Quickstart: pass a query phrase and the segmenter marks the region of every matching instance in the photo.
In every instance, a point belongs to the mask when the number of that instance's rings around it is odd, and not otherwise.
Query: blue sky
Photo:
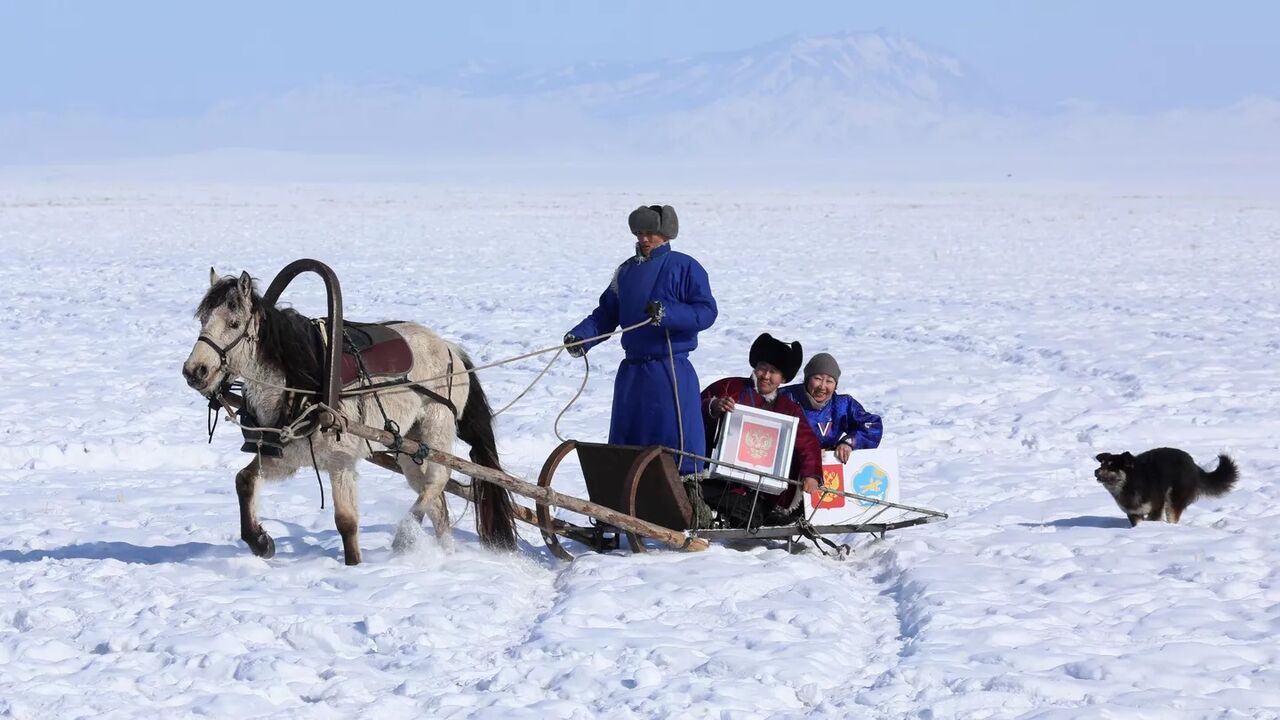
[[[210,3],[1,0],[0,5],[0,112],[75,112],[130,116],[196,114],[218,101],[274,94],[329,78],[352,79],[404,78],[472,60],[487,60],[536,69],[579,61],[672,57],[748,47],[786,35],[878,30],[899,32],[969,63],[1006,99],[1039,109],[1072,97],[1126,110],[1218,106],[1255,93],[1280,98],[1280,51],[1274,28],[1280,27],[1280,2],[1103,2],[1095,0],[1068,2],[767,2],[617,1],[611,2],[485,1],[458,3],[219,2]]]

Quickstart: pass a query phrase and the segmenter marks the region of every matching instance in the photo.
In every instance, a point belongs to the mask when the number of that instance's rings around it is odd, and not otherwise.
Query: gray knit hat
[[[813,375],[823,374],[831,377],[838,383],[840,377],[841,371],[838,364],[833,356],[825,352],[815,354],[804,367],[804,376],[806,380]]]

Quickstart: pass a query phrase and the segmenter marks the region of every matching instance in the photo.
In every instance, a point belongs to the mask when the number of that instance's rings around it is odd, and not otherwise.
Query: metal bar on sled
[[[709,540],[766,539],[790,538],[798,534],[798,525],[782,525],[780,526],[761,526],[753,529],[741,528],[713,529],[701,529],[697,531],[698,536]],[[944,518],[929,516],[922,516],[907,520],[885,523],[869,523],[826,525],[815,525],[807,528],[818,535],[861,533],[883,534],[888,531],[939,521]]]
[[[478,480],[487,481],[540,503],[552,505],[583,514],[640,536],[649,537],[681,550],[701,551],[710,546],[708,541],[688,533],[659,526],[594,503],[558,493],[548,487],[541,487],[521,480],[504,472],[479,465],[439,450],[427,448],[426,460],[451,468]],[[341,431],[390,447],[396,440],[392,433],[340,418]],[[415,454],[421,446],[417,442],[407,438],[399,438],[405,453]]]

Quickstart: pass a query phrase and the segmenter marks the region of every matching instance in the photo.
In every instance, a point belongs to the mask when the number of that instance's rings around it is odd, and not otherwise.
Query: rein
[[[374,387],[358,388],[341,391],[339,397],[346,398],[390,390],[407,389],[412,390],[425,389],[426,384],[472,374],[484,369],[489,369],[551,352],[558,352],[567,348],[590,343],[628,332],[652,323],[647,317],[644,321],[607,333],[569,343],[562,343],[464,370],[449,372],[436,376],[415,381],[406,380],[381,383]],[[315,394],[316,390],[307,390],[270,382],[242,374],[244,379],[267,388],[306,395]]]

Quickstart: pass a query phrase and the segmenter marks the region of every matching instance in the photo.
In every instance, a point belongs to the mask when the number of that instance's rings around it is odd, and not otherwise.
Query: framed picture
[[[787,477],[789,473],[798,425],[798,418],[740,404],[722,417],[718,442],[712,453],[713,460],[729,463],[745,469],[741,470],[713,463],[711,469],[712,475],[742,483],[772,494],[779,494],[787,488],[787,483],[757,474],[761,472]]]

